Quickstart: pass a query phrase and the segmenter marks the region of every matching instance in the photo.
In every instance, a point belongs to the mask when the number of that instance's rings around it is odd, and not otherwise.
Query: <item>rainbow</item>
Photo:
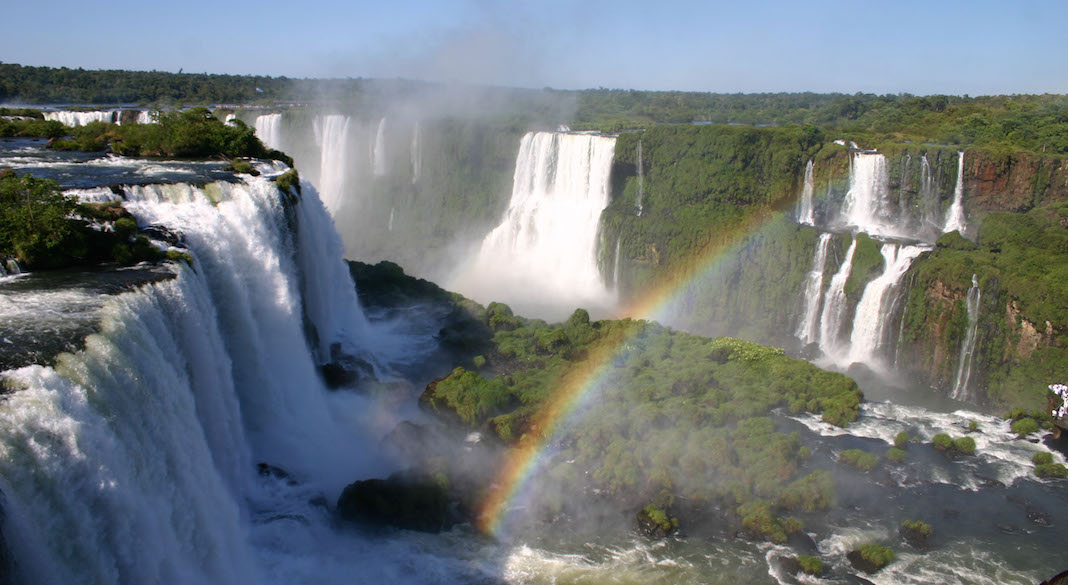
[[[499,535],[510,510],[523,492],[523,488],[541,467],[546,459],[547,447],[561,430],[567,428],[590,394],[590,390],[597,387],[612,367],[613,359],[629,338],[619,334],[616,338],[602,341],[583,362],[577,364],[562,377],[559,387],[533,420],[528,431],[508,454],[478,511],[476,522],[477,528],[487,534]],[[768,212],[753,217],[709,243],[690,265],[619,312],[617,318],[657,319],[689,285],[712,272],[722,261],[738,251],[748,236],[765,228],[775,214]]]

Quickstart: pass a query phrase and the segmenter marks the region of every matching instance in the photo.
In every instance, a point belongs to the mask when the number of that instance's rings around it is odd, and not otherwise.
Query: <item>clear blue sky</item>
[[[155,3],[116,0],[104,4],[74,0],[41,0],[18,12],[25,26],[12,18],[0,39],[0,61],[32,65],[274,75],[297,77],[399,77],[532,87],[670,89],[725,92],[824,91],[931,94],[1068,93],[1068,0],[791,1],[579,0],[396,0],[220,3],[201,0]]]

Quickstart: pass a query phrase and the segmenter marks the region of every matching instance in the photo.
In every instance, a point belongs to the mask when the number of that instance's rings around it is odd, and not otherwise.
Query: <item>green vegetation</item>
[[[280,175],[274,180],[278,188],[284,192],[290,192],[294,187],[299,195],[301,189],[300,184],[300,180],[298,172],[295,168],[292,168],[281,175]]]
[[[131,156],[156,156],[172,158],[205,158],[221,156],[231,159],[250,157],[281,160],[292,166],[292,159],[279,151],[267,149],[255,135],[254,129],[239,121],[227,125],[217,118],[206,108],[192,108],[187,110],[172,112],[161,112],[156,124],[134,124],[120,125],[95,122],[73,129],[71,139],[53,141],[50,147],[63,150],[98,151],[108,148],[117,154]]]
[[[76,200],[63,194],[55,182],[26,175],[20,177],[9,171],[1,171],[0,176],[0,258],[15,257],[23,267],[31,269],[49,269],[109,262],[128,264],[162,259],[165,255],[140,234],[132,217],[118,204],[78,204]],[[90,221],[99,222],[109,227],[103,230],[92,228]]]
[[[895,437],[894,442],[894,446],[899,449],[905,449],[910,441],[911,440],[909,434],[905,431],[900,431]]]
[[[944,433],[938,433],[932,439],[932,445],[938,450],[952,454],[973,455],[975,450],[975,441],[970,437],[953,438],[949,435]]]
[[[1029,417],[1025,418],[1022,418],[1011,423],[1011,431],[1016,434],[1019,438],[1023,438],[1030,434],[1035,433],[1039,430],[1039,424],[1035,419]]]
[[[931,525],[918,520],[905,520],[902,524],[902,528],[906,530],[916,532],[925,536],[929,536],[932,531]]]
[[[787,511],[811,512],[828,508],[834,501],[833,480],[825,470],[802,474],[802,450],[797,434],[778,432],[767,412],[779,406],[821,414],[830,422],[843,425],[855,420],[862,395],[852,380],[785,356],[781,350],[729,338],[712,340],[641,321],[590,321],[587,311],[577,310],[566,322],[555,325],[515,316],[506,305],[495,303],[475,313],[492,332],[492,348],[480,353],[486,361],[479,374],[461,367],[429,385],[420,400],[429,409],[468,426],[485,430],[507,443],[519,442],[550,433],[559,449],[544,477],[568,487],[587,483],[626,502],[651,501],[666,492],[694,509],[722,503],[732,509],[759,500],[741,513],[756,536],[779,540],[798,528],[795,521],[777,515]],[[581,391],[583,411],[560,429],[538,417],[569,392]],[[544,506],[566,506],[567,502],[547,501]]]
[[[849,449],[842,451],[839,455],[839,460],[854,467],[859,470],[866,472],[875,468],[878,463],[878,459],[875,455],[859,449]]]
[[[823,562],[819,557],[803,555],[799,555],[796,559],[802,571],[807,574],[815,576],[822,574],[823,570]]]
[[[867,544],[859,547],[860,556],[866,561],[870,563],[874,566],[876,570],[880,569],[891,563],[895,559],[895,554],[893,550],[884,546],[876,544]]]
[[[674,517],[669,517],[668,512],[655,504],[647,504],[638,514],[638,523],[641,530],[645,533],[651,536],[662,537],[674,533],[678,528],[678,519]]]
[[[1032,458],[1032,461],[1036,466],[1041,465],[1048,465],[1053,462],[1053,458],[1052,453],[1048,452],[1036,452]]]
[[[736,511],[741,520],[742,528],[750,535],[759,539],[777,543],[785,543],[790,535],[800,532],[803,528],[803,524],[795,518],[780,518],[775,516],[769,503],[762,500],[754,500],[741,505]]]
[[[1063,479],[1068,478],[1068,469],[1063,464],[1055,463],[1036,465],[1035,470],[1036,477],[1037,476],[1044,479]]]
[[[907,457],[907,453],[905,450],[895,447],[891,447],[886,454],[886,459],[891,462],[896,464],[900,464],[906,461]]]

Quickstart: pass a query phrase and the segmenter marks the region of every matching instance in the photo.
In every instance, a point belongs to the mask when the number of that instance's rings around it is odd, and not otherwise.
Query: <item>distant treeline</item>
[[[536,118],[543,123],[553,119],[576,128],[614,132],[663,124],[707,123],[786,126],[810,124],[874,143],[912,141],[964,146],[969,145],[1068,154],[1068,96],[1044,94],[984,97],[801,93],[727,94],[691,92],[596,89],[582,91],[471,87],[466,90],[511,106],[511,111],[538,111]],[[380,108],[394,102],[456,90],[429,83],[406,80],[337,79],[321,80],[275,77],[30,67],[0,63],[0,103],[105,104],[131,103],[172,104],[270,104],[282,102],[343,102],[352,107]]]

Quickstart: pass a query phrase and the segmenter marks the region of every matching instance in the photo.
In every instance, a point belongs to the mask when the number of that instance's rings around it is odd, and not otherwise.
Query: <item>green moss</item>
[[[895,554],[893,550],[884,546],[876,544],[867,544],[859,548],[860,553],[863,558],[874,565],[878,570],[891,563],[895,558]]]
[[[292,168],[276,178],[275,182],[278,188],[284,192],[289,192],[295,188],[298,195],[300,194],[301,188],[299,174],[295,168]]]
[[[952,448],[955,452],[968,455],[974,454],[976,446],[974,439],[970,437],[955,438],[952,443]]]
[[[854,252],[850,276],[845,283],[844,292],[850,299],[859,300],[864,288],[869,281],[881,274],[885,267],[880,245],[863,232],[856,236],[857,245]]]
[[[953,439],[948,434],[942,433],[938,433],[932,439],[932,444],[937,450],[947,451],[952,449],[953,445]]]
[[[1039,423],[1034,419],[1029,417],[1027,418],[1022,418],[1011,423],[1011,431],[1019,437],[1022,438],[1030,434],[1035,433],[1039,430]]]
[[[924,536],[928,536],[932,533],[932,527],[928,524],[918,520],[905,520],[902,524],[902,528],[911,531],[913,531]]]
[[[887,460],[893,463],[899,464],[905,462],[907,458],[907,452],[904,450],[896,447],[892,447],[887,451],[886,456]]]
[[[1053,456],[1051,452],[1036,452],[1032,458],[1032,462],[1036,465],[1050,465],[1053,461]]]
[[[909,434],[905,431],[900,431],[895,437],[894,442],[894,446],[899,449],[903,449],[906,448],[910,440]]]

